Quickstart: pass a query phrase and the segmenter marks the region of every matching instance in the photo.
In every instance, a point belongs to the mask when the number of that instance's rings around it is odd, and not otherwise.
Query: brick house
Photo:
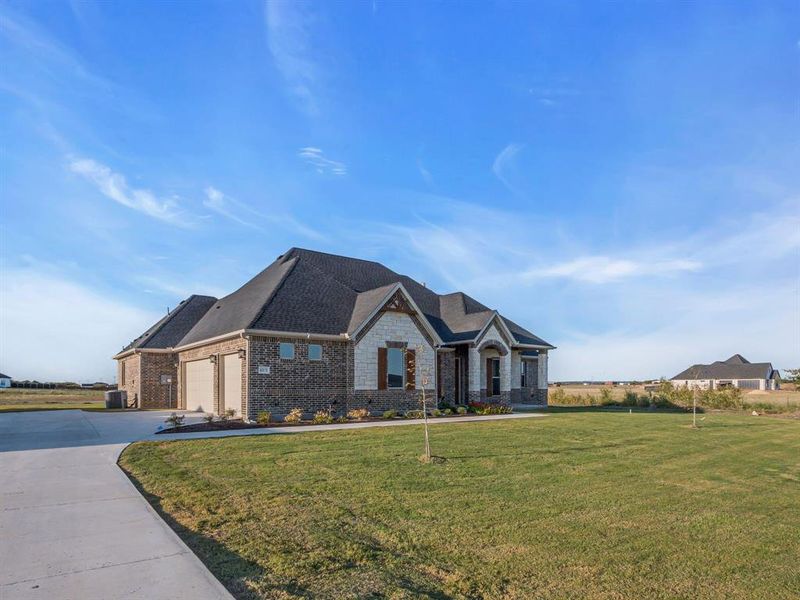
[[[279,416],[298,406],[308,413],[329,407],[339,414],[357,407],[373,411],[418,409],[422,387],[442,402],[455,405],[474,401],[547,403],[547,360],[554,346],[461,292],[439,295],[419,283],[374,262],[293,248],[232,294],[220,299],[194,294],[117,354],[119,385],[140,408],[177,408],[217,413],[231,408],[249,420],[265,409]]]
[[[759,363],[752,363],[739,354],[735,354],[724,361],[716,361],[710,364],[696,364],[681,372],[670,380],[674,386],[704,389],[722,389],[728,387],[735,387],[747,390],[776,390],[780,388],[780,374],[769,362]]]

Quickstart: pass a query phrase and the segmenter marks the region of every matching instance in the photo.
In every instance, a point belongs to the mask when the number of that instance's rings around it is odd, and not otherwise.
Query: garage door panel
[[[242,379],[242,361],[237,353],[223,356],[223,399],[224,410],[234,409],[237,415],[241,415]]]
[[[213,378],[214,370],[213,365],[208,359],[193,361],[185,363],[186,387],[186,406],[187,410],[200,410],[204,412],[213,413]]]

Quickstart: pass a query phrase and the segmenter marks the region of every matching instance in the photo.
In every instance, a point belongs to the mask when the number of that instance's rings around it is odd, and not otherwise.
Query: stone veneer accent
[[[426,372],[430,380],[429,388],[435,388],[435,351],[409,314],[397,312],[384,312],[372,325],[369,330],[362,334],[354,346],[354,390],[377,390],[378,347],[387,347],[386,342],[406,342],[409,349],[416,349],[415,387],[421,390],[423,377]]]
[[[214,366],[213,385],[213,392],[214,412],[218,415],[220,406],[220,365],[223,355],[237,353],[241,349],[245,350],[246,354],[242,368],[242,394],[241,405],[243,410],[248,389],[247,366],[249,359],[247,351],[248,341],[243,338],[238,337],[181,351],[178,355],[181,366],[177,395],[179,408],[185,408],[185,400],[183,392],[183,381],[185,373],[184,363],[194,360],[203,359],[208,359],[212,354],[219,355],[217,362]]]
[[[344,414],[347,409],[349,372],[349,354],[352,344],[346,341],[337,341],[297,338],[255,337],[250,338],[249,367],[250,385],[247,417],[254,421],[260,411],[269,411],[276,417],[281,417],[297,406],[309,415],[319,410],[333,409],[336,414]],[[295,359],[280,359],[279,344],[283,342],[295,344]],[[322,346],[322,361],[308,360],[308,347],[311,343]],[[258,366],[269,367],[270,374],[259,374]]]
[[[480,340],[470,347],[468,355],[469,383],[468,401],[473,403],[477,401],[510,404],[511,400],[511,389],[512,357],[505,338],[493,323],[486,331]],[[500,396],[487,396],[486,383],[486,358],[500,358]],[[503,353],[489,348],[479,352],[478,348],[486,346],[489,341],[501,348]]]

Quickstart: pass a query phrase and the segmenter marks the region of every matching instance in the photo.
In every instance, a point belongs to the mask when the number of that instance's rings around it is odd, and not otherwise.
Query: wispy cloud
[[[208,208],[241,225],[264,231],[268,225],[280,227],[313,240],[324,240],[325,236],[312,227],[304,224],[288,213],[265,213],[229,196],[213,186],[208,186],[205,191],[206,198],[202,204]]]
[[[91,183],[104,195],[119,204],[147,215],[154,218],[181,227],[192,227],[195,223],[186,212],[180,209],[176,198],[159,198],[150,190],[130,187],[122,174],[115,172],[110,168],[91,159],[83,158],[72,158],[69,162],[69,167],[72,172],[81,176]]]
[[[311,36],[309,30],[309,24],[311,17],[306,4],[285,0],[267,0],[265,4],[265,15],[270,53],[277,68],[287,84],[289,93],[295,97],[304,111],[310,115],[317,115],[319,111],[315,90],[319,77],[318,67],[311,56]]]
[[[552,277],[557,278],[564,278],[598,284],[614,282],[627,278],[635,277],[658,276],[696,271],[702,268],[701,262],[688,260],[674,259],[651,261],[642,261],[620,258],[612,258],[605,256],[584,256],[544,268],[529,269],[523,273],[523,278],[531,279]]]
[[[257,213],[242,203],[230,198],[220,191],[212,186],[205,188],[206,199],[202,202],[204,206],[222,215],[231,220],[248,227],[259,227],[251,221],[245,219],[235,212],[237,208],[256,215]]]
[[[509,143],[496,157],[492,166],[492,170],[496,177],[512,192],[517,193],[516,189],[512,184],[510,178],[516,156],[524,148],[524,144],[514,143]]]
[[[320,148],[312,147],[304,147],[299,150],[298,155],[315,168],[318,173],[323,174],[330,174],[338,176],[343,176],[347,174],[347,168],[345,164],[339,161],[333,160],[326,157]]]
[[[426,168],[421,159],[417,159],[417,168],[421,176],[428,186],[434,186],[434,181],[432,175],[428,169]]]

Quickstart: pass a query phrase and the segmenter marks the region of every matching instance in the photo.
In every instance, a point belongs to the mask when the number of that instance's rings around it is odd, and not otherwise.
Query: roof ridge
[[[248,324],[248,329],[252,327],[261,317],[278,292],[283,286],[289,275],[295,268],[299,261],[299,257],[294,256],[289,258],[287,257],[286,261],[294,261],[282,276],[279,282],[264,301],[260,309],[256,312],[255,316]],[[290,251],[295,249],[293,247]],[[282,264],[286,264],[283,261]]]

